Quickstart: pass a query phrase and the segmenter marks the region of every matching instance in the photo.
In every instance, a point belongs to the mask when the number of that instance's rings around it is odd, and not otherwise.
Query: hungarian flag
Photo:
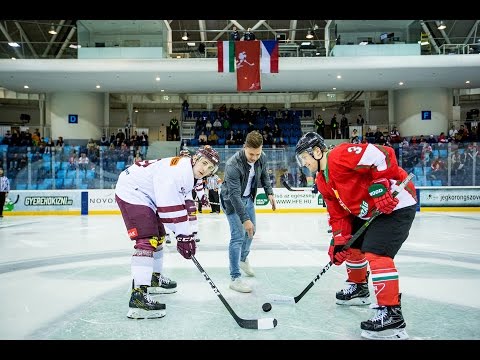
[[[260,78],[260,41],[256,40],[252,41],[237,41],[235,44],[235,54],[237,77],[237,91],[256,91],[261,89]]]
[[[234,51],[235,46],[233,41],[217,41],[218,67],[218,72],[235,72],[235,49]]]
[[[278,41],[274,40],[261,40],[261,63],[260,68],[262,73],[279,73],[278,61],[279,63],[279,52]]]

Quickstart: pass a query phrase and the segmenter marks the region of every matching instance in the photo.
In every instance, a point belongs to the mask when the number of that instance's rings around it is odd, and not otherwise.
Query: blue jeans
[[[232,280],[241,276],[239,264],[240,261],[245,261],[249,254],[252,241],[248,236],[238,215],[234,212],[226,216],[229,223],[230,229],[229,257],[230,269],[230,275]],[[254,203],[252,197],[242,198],[243,203],[250,218],[250,219],[256,227],[256,219]],[[222,208],[225,214],[225,209]]]

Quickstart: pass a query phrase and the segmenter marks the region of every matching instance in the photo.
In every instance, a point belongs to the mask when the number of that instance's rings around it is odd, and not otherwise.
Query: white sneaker
[[[247,276],[251,277],[255,276],[255,274],[249,263],[248,258],[244,260],[246,261],[244,262],[240,261],[239,265],[242,271],[243,270],[246,274]]]
[[[243,281],[240,277],[238,277],[231,281],[230,286],[229,284],[230,289],[240,292],[245,293],[253,292],[249,285],[244,282]]]

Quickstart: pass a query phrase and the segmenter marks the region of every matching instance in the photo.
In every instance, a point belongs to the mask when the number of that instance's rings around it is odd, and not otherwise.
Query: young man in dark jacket
[[[276,203],[267,170],[267,160],[265,155],[262,151],[263,143],[263,136],[257,131],[251,131],[246,138],[244,147],[229,159],[225,166],[225,177],[221,187],[220,202],[229,223],[230,231],[229,257],[231,282],[229,287],[235,291],[247,293],[252,291],[251,287],[242,281],[240,269],[244,271],[247,276],[254,276],[254,272],[247,259],[255,230],[256,222],[254,202],[257,190],[257,185],[259,180],[271,204],[272,210],[276,210]]]

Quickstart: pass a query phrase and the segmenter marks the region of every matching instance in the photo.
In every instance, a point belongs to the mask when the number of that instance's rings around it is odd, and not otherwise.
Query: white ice
[[[335,292],[343,287],[346,275],[344,266],[330,268],[296,305],[275,304],[268,314],[260,309],[270,294],[296,296],[308,285],[328,262],[328,239],[326,214],[257,214],[257,230],[249,259],[257,277],[244,279],[254,287],[251,294],[240,294],[229,289],[228,251],[229,233],[228,225],[224,214],[200,214],[200,239],[196,257],[237,315],[244,319],[276,318],[279,326],[269,330],[243,329],[238,325],[194,264],[177,253],[174,241],[166,247],[164,274],[178,282],[178,293],[158,296],[157,300],[166,303],[168,313],[164,318],[151,320],[131,320],[126,317],[131,284],[130,261],[133,245],[127,235],[120,215],[104,216],[7,216],[0,220],[0,339],[319,339],[360,339],[360,322],[370,318],[373,310],[366,307],[344,307],[335,304]],[[408,239],[395,259],[400,278],[403,311],[410,339],[480,339],[480,213],[422,212],[417,214]],[[371,300],[375,299],[371,286]]]

